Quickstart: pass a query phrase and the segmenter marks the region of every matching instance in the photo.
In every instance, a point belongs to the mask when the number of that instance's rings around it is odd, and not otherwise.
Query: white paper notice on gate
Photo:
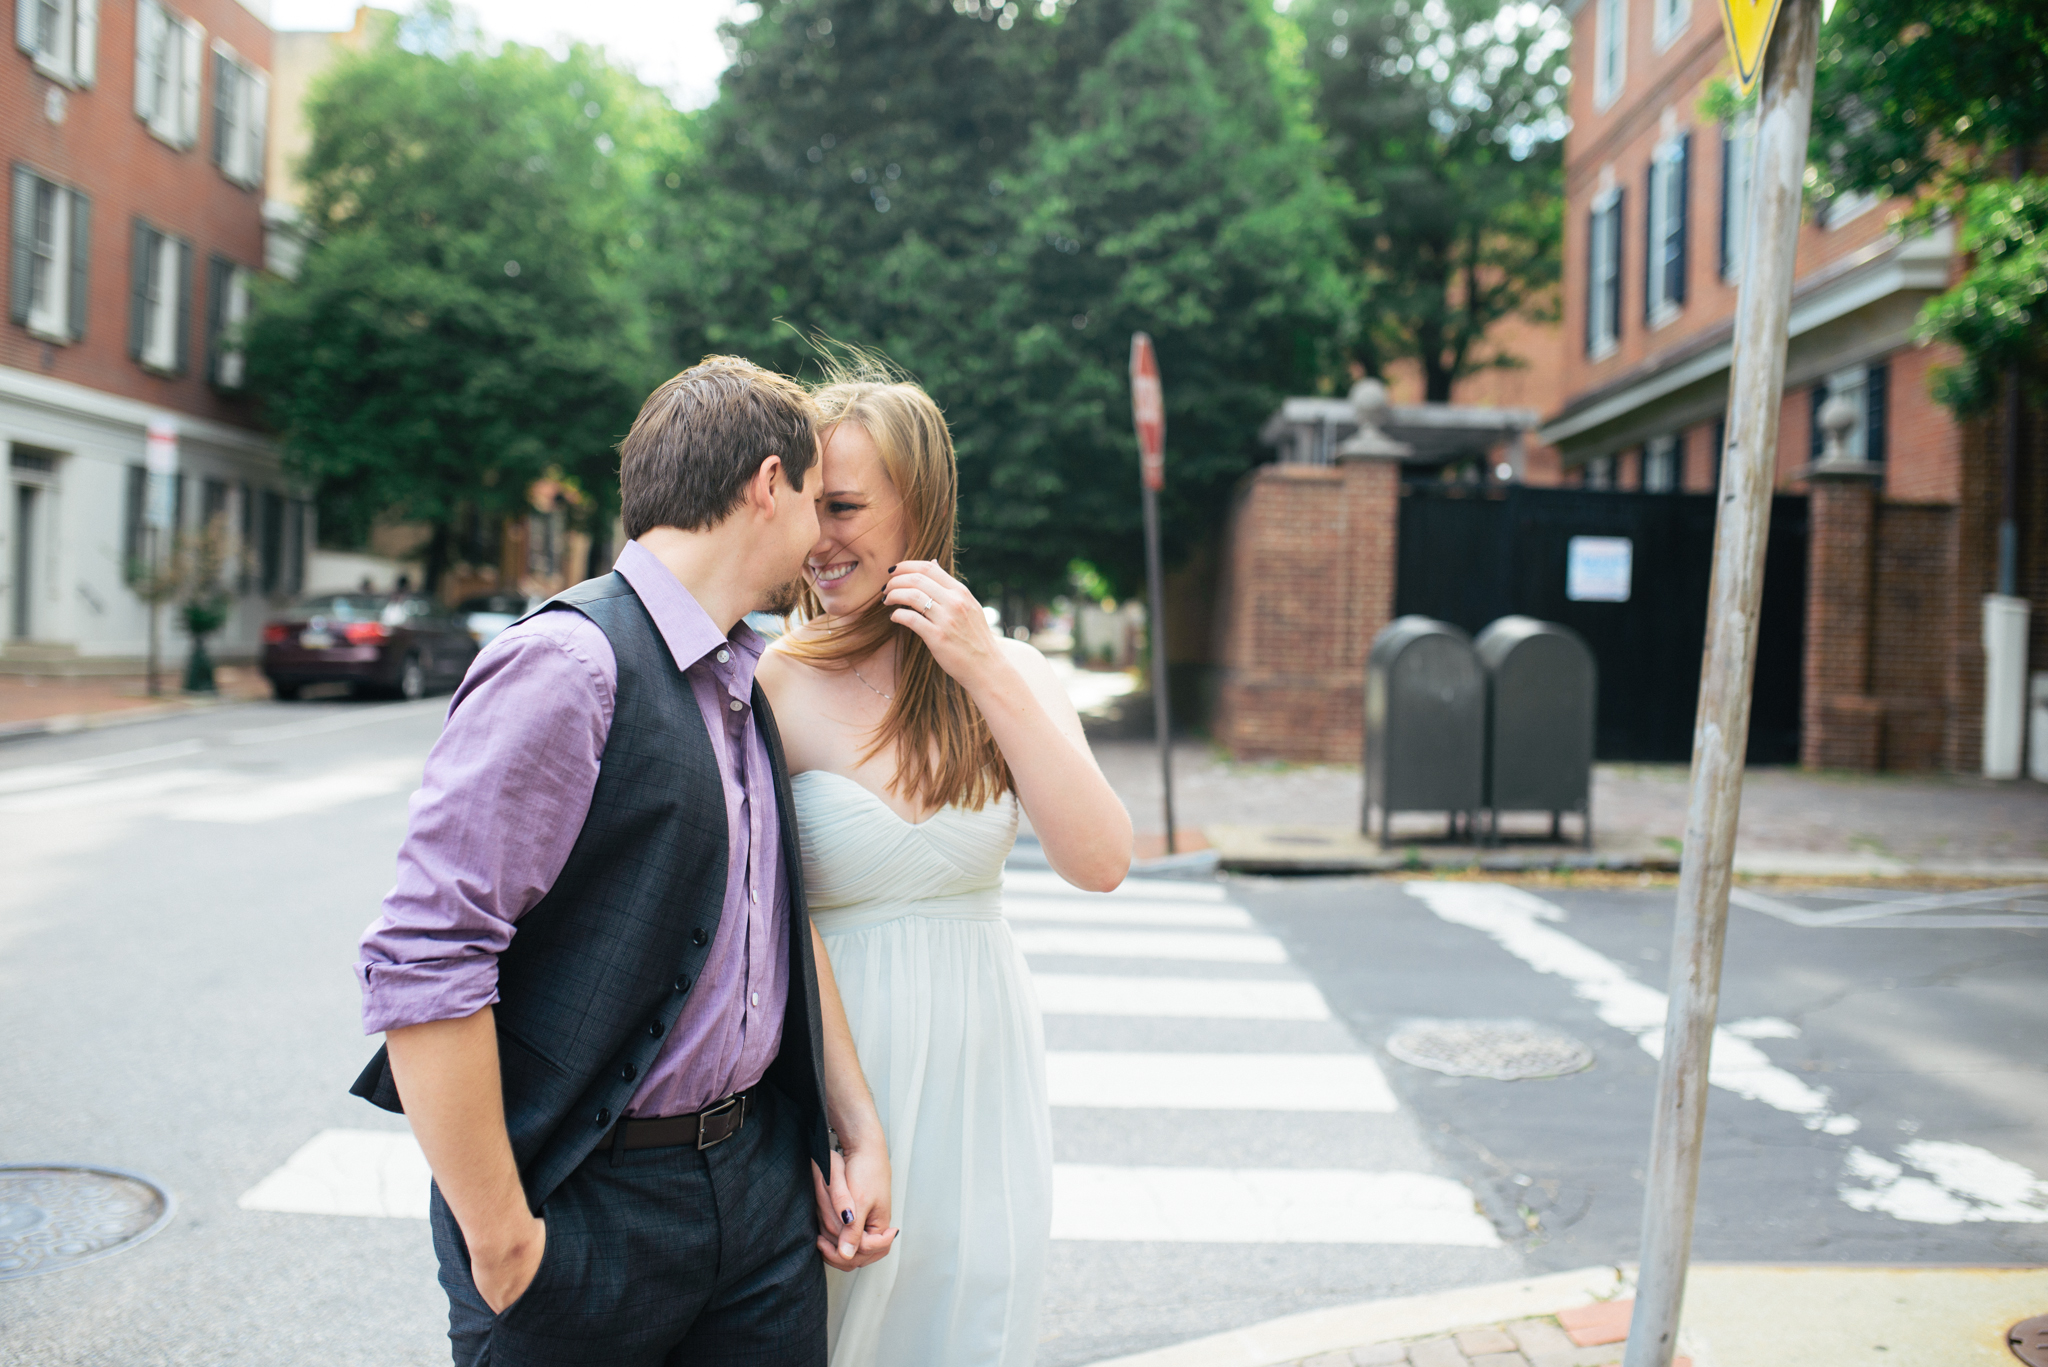
[[[1622,537],[1576,536],[1569,539],[1566,594],[1570,601],[1597,602],[1626,602],[1630,599],[1632,572],[1632,540]]]

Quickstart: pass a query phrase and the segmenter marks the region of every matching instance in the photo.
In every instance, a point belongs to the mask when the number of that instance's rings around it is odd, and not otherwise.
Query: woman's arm
[[[846,1272],[875,1261],[889,1253],[898,1230],[889,1227],[891,1208],[891,1170],[883,1128],[860,1066],[827,951],[815,926],[810,929],[817,971],[824,1051],[823,1065],[828,1119],[839,1140],[841,1152],[833,1154],[829,1186],[813,1164],[822,1230],[817,1245],[828,1263]]]
[[[1132,855],[1132,825],[1127,811],[1103,776],[1090,751],[1076,710],[1046,660],[1027,643],[1006,641],[991,631],[977,599],[959,582],[933,562],[908,561],[895,566],[885,600],[895,607],[891,617],[923,638],[939,664],[966,689],[987,720],[1015,780],[1016,791],[1053,869],[1074,886],[1096,892],[1116,888],[1127,875]]]

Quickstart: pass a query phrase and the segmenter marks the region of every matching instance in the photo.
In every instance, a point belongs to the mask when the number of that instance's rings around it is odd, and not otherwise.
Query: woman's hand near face
[[[939,666],[971,693],[986,682],[992,672],[1012,669],[999,652],[998,642],[976,597],[936,562],[909,560],[893,565],[883,601],[892,607],[891,619],[916,633],[925,643]]]

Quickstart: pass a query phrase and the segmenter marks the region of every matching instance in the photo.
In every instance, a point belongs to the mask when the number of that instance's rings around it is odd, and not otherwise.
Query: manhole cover
[[[0,1281],[71,1267],[98,1258],[144,1240],[167,1224],[172,1214],[172,1199],[147,1179],[113,1170],[62,1166],[0,1166]]]
[[[1388,1053],[1405,1062],[1451,1075],[1513,1080],[1555,1077],[1583,1070],[1594,1062],[1590,1048],[1575,1039],[1525,1021],[1445,1020],[1414,1022],[1395,1033],[1387,1042]]]
[[[2048,1315],[2041,1315],[2019,1322],[2008,1331],[2008,1343],[2015,1356],[2029,1367],[2048,1367]]]

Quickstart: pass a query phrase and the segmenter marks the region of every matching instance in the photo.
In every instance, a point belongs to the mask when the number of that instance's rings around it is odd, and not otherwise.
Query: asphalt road
[[[1467,885],[1450,899],[1362,879],[1159,884],[1078,900],[1034,878],[1020,860],[1010,910],[1047,1007],[1060,1197],[1041,1363],[1064,1367],[1306,1308],[1625,1258],[1633,1251],[1654,1064],[1636,1037],[1662,983],[1669,893],[1516,893]],[[348,964],[389,879],[410,793],[444,703],[263,705],[0,747],[0,1163],[89,1163],[147,1174],[176,1196],[176,1218],[149,1242],[88,1265],[0,1283],[0,1364],[425,1364],[446,1362],[443,1307],[421,1221],[243,1208],[240,1202],[316,1138],[335,1131],[403,1136],[403,1124],[345,1094],[366,1055]],[[1730,941],[1724,1020],[1744,1022],[1754,1067],[1714,1094],[1700,1228],[1701,1257],[2033,1263],[2048,1253],[2048,1097],[2040,1062],[2048,933],[2038,929],[1810,929],[1739,910]],[[1591,1045],[1593,1067],[1563,1079],[1506,1083],[1441,1077],[1384,1053],[1388,1033],[1413,1017],[1530,1018]],[[1179,1084],[1155,1086],[1163,1055],[1184,1055]],[[1229,1110],[1195,1105],[1231,1077]]]

